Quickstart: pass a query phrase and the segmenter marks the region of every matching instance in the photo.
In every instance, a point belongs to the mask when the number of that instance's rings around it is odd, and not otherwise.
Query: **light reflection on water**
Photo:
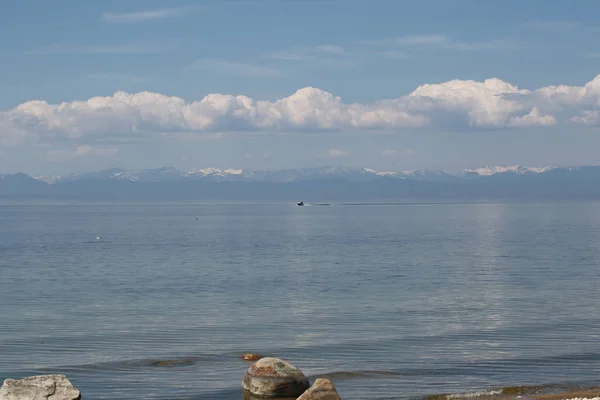
[[[344,399],[411,398],[433,393],[475,390],[508,385],[565,382],[596,382],[600,366],[600,352],[597,347],[600,324],[599,268],[600,204],[473,204],[300,207],[293,205],[28,206],[0,208],[0,379],[43,373],[65,373],[88,399],[136,398],[155,399],[241,399],[241,379],[248,364],[239,358],[248,351],[286,358],[312,377],[329,374]],[[156,367],[156,360],[190,360],[178,366]]]

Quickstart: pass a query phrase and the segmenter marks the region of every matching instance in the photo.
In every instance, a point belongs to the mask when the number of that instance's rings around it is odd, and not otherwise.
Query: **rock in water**
[[[255,396],[266,397],[283,397],[294,398],[300,396],[309,386],[308,380],[301,371],[291,364],[278,358],[265,357],[250,366],[244,376],[242,383],[242,388],[246,391]]]
[[[6,379],[0,390],[0,400],[81,400],[81,394],[64,375],[42,375],[23,378],[22,380]]]
[[[309,389],[304,392],[297,400],[341,400],[341,399],[334,386],[331,380],[322,378],[318,378]]]
[[[192,365],[194,361],[188,360],[162,360],[160,361],[156,361],[152,364],[155,366],[163,367],[182,366]]]
[[[252,353],[245,353],[247,354],[243,354],[241,358],[246,361],[257,361],[264,357],[263,355]]]

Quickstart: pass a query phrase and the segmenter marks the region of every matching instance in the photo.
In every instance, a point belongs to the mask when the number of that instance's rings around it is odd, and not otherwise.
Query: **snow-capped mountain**
[[[48,186],[48,184],[22,173],[18,173],[14,174],[0,174],[0,194],[7,192],[13,194],[19,194],[39,191]]]
[[[50,177],[46,175],[35,178],[50,184],[66,181],[93,180],[122,180],[136,182],[158,182],[184,180],[229,181],[256,181],[279,182],[294,182],[307,180],[342,179],[353,181],[367,180],[376,177],[386,177],[402,179],[407,179],[402,172],[382,172],[366,168],[329,167],[298,169],[291,169],[272,171],[251,171],[240,169],[221,169],[212,167],[182,171],[170,167],[145,170],[127,170],[119,168],[90,173],[72,175],[63,178],[55,176]]]
[[[44,182],[48,184],[53,184],[61,180],[62,179],[60,176],[56,175],[40,175],[38,176],[34,176],[33,178],[39,181]]]
[[[458,177],[447,172],[438,170],[431,170],[420,169],[416,170],[404,170],[400,172],[408,179],[430,182],[448,182],[453,181],[458,179]]]
[[[224,178],[232,176],[244,176],[244,169],[228,169],[222,170],[217,168],[209,167],[210,168],[199,169],[195,169],[187,171],[181,172],[181,177],[217,177]]]
[[[531,174],[537,174],[549,171],[555,168],[553,167],[524,167],[520,165],[504,166],[491,166],[487,166],[470,169],[464,169],[461,174],[463,176],[490,176],[500,174],[516,174],[520,175]]]
[[[502,175],[502,176],[542,174],[553,170],[572,171],[577,167],[560,168],[550,167],[525,167],[518,165],[511,166],[488,166],[466,169],[457,174],[453,174],[438,170],[424,170],[380,171],[369,168],[355,168],[332,166],[313,168],[289,169],[271,171],[267,170],[253,171],[233,168],[223,169],[212,167],[194,169],[181,171],[172,167],[142,170],[129,170],[118,168],[89,173],[79,174],[63,177],[52,175],[35,176],[35,179],[51,184],[67,181],[92,180],[112,180],[138,182],[161,182],[185,180],[210,181],[245,181],[254,182],[259,181],[284,183],[313,180],[336,179],[351,181],[361,181],[379,178],[410,180],[429,182],[452,182],[468,178],[483,178]]]
[[[405,176],[402,172],[395,172],[391,171],[387,172],[383,172],[374,170],[373,169],[365,168],[364,171],[368,174],[373,174],[377,176],[394,177],[398,177],[404,180]]]
[[[74,174],[69,176],[63,177],[57,177],[56,183],[66,181],[94,180],[104,180],[108,179],[115,180],[128,180],[135,181],[128,176],[129,171],[121,168],[113,168],[111,169],[95,172],[79,174]]]
[[[373,200],[399,201],[404,199],[414,201],[513,201],[567,199],[600,200],[600,166],[557,167],[487,166],[463,170],[455,174],[433,170],[380,171],[368,168],[328,167],[271,171],[252,171],[237,169],[204,168],[183,171],[173,168],[164,168],[141,170],[114,169],[65,177],[41,176],[34,178],[24,174],[0,175],[0,198],[68,199],[147,200],[273,200],[278,199],[288,201],[303,199],[346,201]]]

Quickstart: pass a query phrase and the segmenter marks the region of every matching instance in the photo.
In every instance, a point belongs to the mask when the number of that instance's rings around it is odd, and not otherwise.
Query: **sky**
[[[600,2],[593,0],[566,1],[558,0],[433,0],[413,1],[383,0],[127,0],[82,1],[78,0],[3,0],[0,27],[0,173],[65,174],[117,167],[140,169],[173,166],[180,169],[205,168],[281,169],[333,165],[374,168],[378,170],[437,169],[452,171],[484,165],[599,165],[600,157]]]

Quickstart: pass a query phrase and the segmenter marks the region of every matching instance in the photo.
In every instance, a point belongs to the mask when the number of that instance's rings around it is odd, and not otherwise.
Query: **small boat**
[[[103,238],[100,236],[96,236],[96,240],[100,240]]]
[[[298,204],[296,205],[300,206],[304,206],[304,202],[302,201],[296,203]]]

